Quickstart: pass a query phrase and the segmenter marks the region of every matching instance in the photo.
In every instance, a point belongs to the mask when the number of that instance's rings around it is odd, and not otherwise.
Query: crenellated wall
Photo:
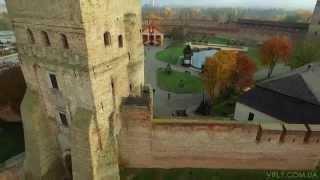
[[[320,137],[320,130],[318,126],[312,126],[281,124],[249,124],[203,119],[152,119],[151,103],[140,104],[136,103],[128,103],[123,105],[121,115],[123,126],[119,138],[121,166],[132,168],[214,168],[241,169],[268,169],[291,170],[314,169],[318,164],[320,157],[319,151],[320,147],[319,141]]]

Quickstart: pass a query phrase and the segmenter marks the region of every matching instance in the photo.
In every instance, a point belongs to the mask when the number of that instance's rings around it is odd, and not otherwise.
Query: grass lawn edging
[[[163,68],[159,68],[157,71],[157,86],[161,89],[170,92],[180,94],[197,93],[201,93],[203,90],[203,86],[202,82],[200,78],[192,75],[190,73],[184,72],[179,72],[174,70],[169,74]]]

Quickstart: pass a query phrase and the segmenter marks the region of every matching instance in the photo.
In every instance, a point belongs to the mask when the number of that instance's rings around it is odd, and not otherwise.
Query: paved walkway
[[[156,90],[154,98],[154,113],[156,117],[162,117],[171,116],[176,110],[180,110],[187,109],[188,115],[193,116],[193,112],[197,107],[200,103],[202,99],[202,94],[176,94],[170,92],[171,96],[170,100],[168,100],[168,94],[169,92],[159,89],[157,85],[157,78],[156,73],[158,68],[163,67],[164,69],[167,65],[167,63],[157,60],[155,56],[157,52],[163,50],[163,48],[157,47],[146,47],[145,50],[146,55],[145,56],[145,84],[151,84],[154,89]],[[183,72],[187,70],[193,73],[191,74],[197,74],[189,70],[180,66],[176,66],[172,65],[172,69]]]

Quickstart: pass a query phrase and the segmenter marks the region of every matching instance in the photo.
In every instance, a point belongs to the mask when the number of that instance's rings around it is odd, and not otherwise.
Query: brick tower
[[[134,96],[139,96],[144,82],[144,57],[141,35],[141,7],[139,0],[84,1],[76,0],[8,0],[7,6],[10,17],[13,23],[21,65],[27,85],[27,91],[21,106],[26,146],[26,157],[24,167],[26,180],[61,180],[66,179],[87,180],[119,180],[118,149],[117,135],[121,127],[119,117],[119,107],[123,97]]]
[[[309,36],[312,38],[320,38],[320,0],[317,0],[316,6],[311,20],[311,23],[309,27]]]

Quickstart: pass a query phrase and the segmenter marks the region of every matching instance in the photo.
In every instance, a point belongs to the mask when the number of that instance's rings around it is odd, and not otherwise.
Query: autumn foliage
[[[270,39],[265,42],[264,43],[260,50],[262,63],[263,65],[268,66],[269,70],[268,74],[268,78],[270,78],[272,74],[277,63],[288,63],[293,50],[292,44],[290,40],[286,37],[283,37],[277,36]]]
[[[254,79],[253,78],[256,71],[257,70],[256,65],[245,53],[240,52],[240,53],[237,54],[237,62],[235,78],[234,83],[235,87],[239,90],[243,90],[249,87],[254,83]]]
[[[238,90],[242,90],[249,87],[253,84],[253,76],[256,70],[255,64],[250,60],[248,56],[243,53],[239,53],[234,51],[220,51],[212,57],[207,58],[201,76],[204,82],[205,88],[209,96],[213,99],[220,96],[222,92],[228,89],[233,88]]]

